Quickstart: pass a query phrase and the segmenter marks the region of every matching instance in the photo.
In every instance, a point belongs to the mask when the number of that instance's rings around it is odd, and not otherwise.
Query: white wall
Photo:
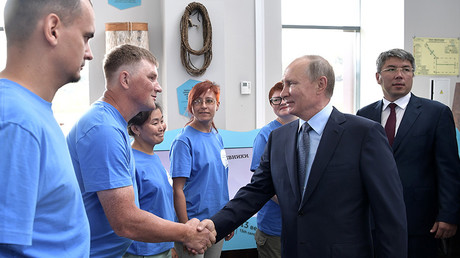
[[[413,37],[451,38],[460,38],[460,1],[456,0],[443,0],[439,1],[425,0],[405,0],[405,7],[406,9],[404,23],[405,30],[404,49],[413,53],[413,45],[412,41]],[[450,99],[448,103],[443,103],[452,108],[455,85],[456,82],[460,82],[459,76],[423,76],[419,75],[414,77],[414,83],[412,91],[417,95],[421,97],[430,98],[430,78],[446,78],[450,79]]]
[[[207,8],[213,28],[213,59],[205,74],[199,77],[193,77],[187,74],[181,63],[180,54],[180,35],[179,28],[180,20],[189,1],[181,0],[170,1],[162,0],[144,0],[141,6],[123,10],[119,10],[111,6],[105,1],[93,1],[96,17],[96,37],[90,42],[94,55],[94,60],[90,62],[90,88],[91,102],[97,100],[102,94],[104,90],[104,80],[101,66],[105,49],[105,22],[148,22],[149,28],[150,50],[158,57],[160,64],[160,82],[164,90],[161,101],[163,104],[169,129],[181,128],[188,121],[186,117],[179,115],[176,88],[189,79],[202,80],[208,79],[215,82],[221,86],[221,106],[215,117],[215,122],[218,128],[239,131],[247,131],[255,128],[255,58],[254,17],[254,1],[240,0],[227,1],[217,0],[209,0],[199,1]],[[253,82],[253,93],[249,95],[240,95],[239,83],[244,80]],[[190,45],[199,47],[199,43],[190,30]],[[276,3],[279,1],[269,0]]]
[[[95,58],[90,63],[90,98],[92,102],[99,98],[104,90],[104,80],[102,70],[102,62],[105,49],[105,22],[147,22],[149,26],[150,49],[160,61],[160,82],[164,91],[161,98],[165,111],[169,130],[183,127],[189,119],[179,115],[176,88],[189,79],[202,80],[209,79],[221,85],[222,96],[220,110],[216,113],[215,121],[218,128],[237,131],[248,131],[256,128],[256,116],[265,113],[265,124],[275,117],[266,101],[262,106],[256,106],[256,94],[261,94],[265,100],[271,86],[282,77],[281,58],[281,0],[264,0],[262,13],[265,15],[262,28],[257,28],[255,20],[256,0],[234,0],[230,1],[216,0],[202,0],[209,13],[213,29],[213,58],[210,66],[204,76],[196,77],[189,76],[181,65],[179,24],[185,8],[192,1],[178,0],[143,0],[141,6],[123,10],[119,10],[111,6],[105,1],[93,1],[96,17],[96,37],[90,42]],[[358,108],[368,104],[382,97],[380,86],[376,83],[375,76],[376,69],[375,60],[382,51],[397,47],[412,51],[412,36],[447,37],[459,37],[460,11],[460,0],[442,0],[442,4],[435,4],[430,0],[388,0],[386,1],[361,1],[362,8],[361,25],[361,88]],[[266,85],[257,85],[256,77],[260,64],[256,67],[256,41],[255,36],[258,29],[263,29],[264,43],[264,80]],[[414,86],[414,93],[423,97],[428,97],[427,83],[430,77],[416,76]],[[243,80],[252,82],[252,94],[241,96],[239,84]],[[200,46],[199,35],[190,31],[190,44]],[[452,76],[452,90],[458,78]]]
[[[360,101],[358,108],[365,106],[383,97],[380,85],[376,81],[376,59],[381,52],[394,48],[404,48],[404,7],[403,0],[371,1],[361,0],[361,72]]]
[[[163,52],[162,37],[162,18],[161,1],[159,0],[146,0],[142,1],[142,5],[124,10],[120,10],[108,4],[108,0],[97,0],[92,1],[95,14],[96,32],[94,38],[90,40],[90,45],[95,59],[89,62],[90,74],[89,78],[90,82],[90,102],[93,102],[101,97],[105,88],[105,84],[102,66],[102,62],[105,54],[105,23],[116,22],[147,22],[149,31],[149,40],[150,50],[159,60],[161,65],[163,58],[161,54]]]

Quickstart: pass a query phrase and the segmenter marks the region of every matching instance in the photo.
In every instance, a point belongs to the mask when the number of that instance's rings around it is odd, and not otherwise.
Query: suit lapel
[[[311,169],[309,178],[307,184],[304,197],[300,206],[299,205],[299,210],[303,207],[310,197],[314,191],[327,165],[331,159],[339,142],[344,130],[341,124],[346,121],[344,115],[334,108],[328,121],[324,129]]]
[[[381,119],[382,111],[383,101],[379,101],[375,102],[374,108],[373,108],[371,113],[370,113],[368,118],[379,123],[381,123]]]
[[[401,142],[406,136],[410,130],[416,120],[420,114],[420,110],[421,104],[419,100],[419,98],[412,94],[412,95],[404,113],[404,115],[399,126],[394,142],[392,147],[395,152]]]
[[[285,158],[286,164],[288,171],[289,180],[291,185],[291,189],[293,192],[293,196],[296,196],[296,201],[299,205],[301,199],[298,181],[297,160],[297,154],[296,147],[298,134],[298,130],[299,122],[294,122],[287,125],[289,128],[287,134],[285,146]],[[291,136],[294,135],[294,137]]]

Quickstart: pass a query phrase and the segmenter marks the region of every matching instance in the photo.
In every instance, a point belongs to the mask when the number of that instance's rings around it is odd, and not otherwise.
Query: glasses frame
[[[269,102],[273,105],[280,105],[282,103],[283,99],[282,97],[273,97],[269,99]],[[277,102],[279,103],[274,103]]]
[[[195,106],[199,106],[197,105],[201,106],[204,102],[206,105],[214,105],[216,102],[216,100],[212,98],[207,98],[203,100],[204,99],[199,98],[198,98],[194,100],[193,99],[192,104]]]
[[[412,75],[414,72],[416,70],[408,66],[404,66],[406,67],[390,67],[383,69],[382,69],[380,73],[384,72],[391,74],[397,74],[399,70],[402,74],[407,75]]]

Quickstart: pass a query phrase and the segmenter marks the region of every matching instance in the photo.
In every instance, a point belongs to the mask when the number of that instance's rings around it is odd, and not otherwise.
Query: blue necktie
[[[308,158],[310,147],[310,143],[309,130],[312,130],[311,129],[310,125],[306,122],[302,125],[300,132],[299,130],[298,143],[298,147],[297,151],[298,159],[298,171],[299,187],[301,195],[303,195],[306,178],[307,170]]]

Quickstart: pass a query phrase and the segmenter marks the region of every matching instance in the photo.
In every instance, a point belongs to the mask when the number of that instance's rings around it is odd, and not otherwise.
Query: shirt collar
[[[407,106],[411,97],[411,93],[409,91],[409,93],[402,97],[398,99],[393,102],[394,103],[399,107],[403,109],[405,109]],[[383,98],[383,106],[382,110],[385,110],[391,102]]]
[[[313,130],[321,136],[323,132],[326,124],[333,110],[333,106],[329,103],[328,105],[324,107],[321,111],[316,114],[309,120],[308,119],[308,123],[312,129]],[[299,124],[298,131],[300,131],[301,126],[306,122],[305,120],[299,119]]]

